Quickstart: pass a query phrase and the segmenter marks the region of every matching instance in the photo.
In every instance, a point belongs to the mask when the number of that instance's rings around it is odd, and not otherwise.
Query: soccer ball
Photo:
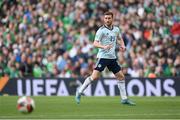
[[[19,98],[17,102],[17,107],[18,111],[20,111],[22,113],[31,113],[35,108],[35,103],[33,99],[29,97],[25,96],[23,96]]]

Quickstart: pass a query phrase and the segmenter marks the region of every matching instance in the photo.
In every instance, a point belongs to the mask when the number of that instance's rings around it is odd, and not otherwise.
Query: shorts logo
[[[102,65],[100,64],[98,64],[99,69]]]

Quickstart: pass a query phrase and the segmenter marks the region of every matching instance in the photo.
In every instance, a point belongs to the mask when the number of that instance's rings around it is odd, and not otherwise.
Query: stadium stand
[[[7,73],[11,78],[18,77],[68,77],[85,77],[92,71],[96,57],[97,49],[93,48],[92,44],[95,33],[99,26],[103,25],[101,16],[105,11],[110,10],[114,12],[115,16],[115,20],[114,24],[120,27],[127,49],[126,53],[118,53],[119,61],[127,75],[133,77],[149,77],[174,76],[180,76],[180,0],[98,0],[50,0],[52,1],[44,0],[2,0],[0,3],[0,77]],[[112,75],[106,70],[103,76],[108,77]]]

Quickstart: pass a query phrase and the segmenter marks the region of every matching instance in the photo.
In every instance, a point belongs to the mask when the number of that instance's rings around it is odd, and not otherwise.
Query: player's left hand
[[[120,46],[120,51],[124,52],[126,49],[126,47],[124,46]]]

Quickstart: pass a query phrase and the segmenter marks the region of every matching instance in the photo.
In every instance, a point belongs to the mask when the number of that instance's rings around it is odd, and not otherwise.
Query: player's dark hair
[[[111,15],[113,18],[113,13],[109,11],[108,11],[103,14],[105,15]]]

